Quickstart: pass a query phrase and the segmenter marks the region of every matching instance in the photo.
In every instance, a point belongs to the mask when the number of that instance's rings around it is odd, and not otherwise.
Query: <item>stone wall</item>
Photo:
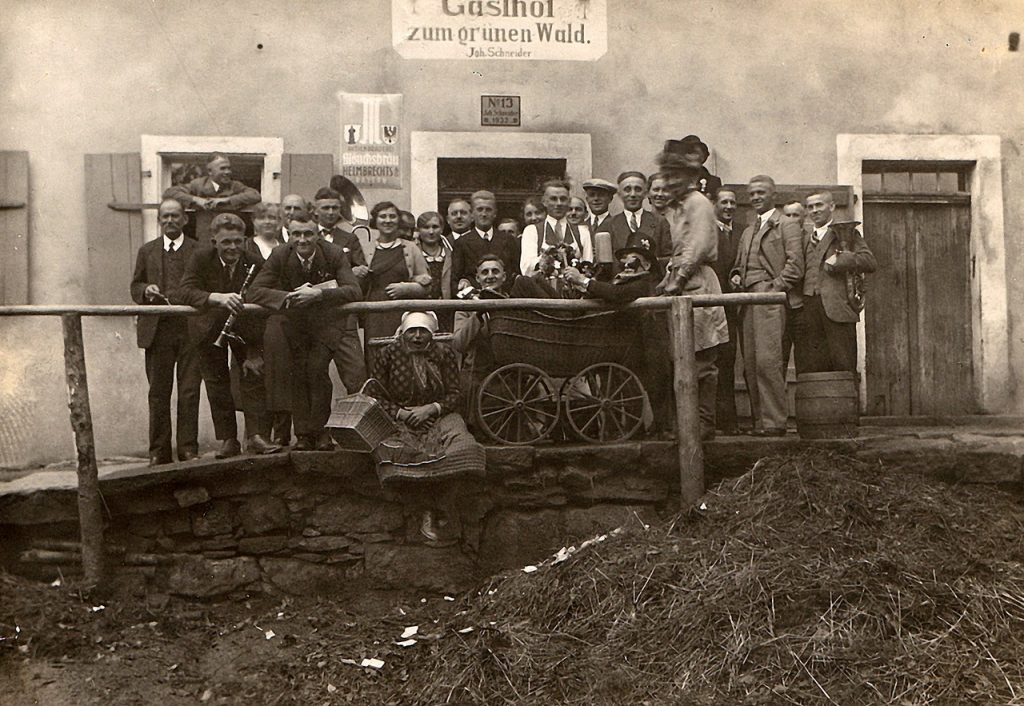
[[[422,509],[438,488],[400,494],[382,490],[368,456],[351,453],[295,453],[122,470],[104,476],[101,485],[109,519],[107,528],[108,566],[116,587],[134,593],[166,593],[202,598],[262,591],[299,594],[352,592],[367,587],[444,591],[470,587],[488,574],[540,561],[562,547],[633,522],[649,522],[678,509],[678,466],[673,443],[645,442],[603,446],[489,447],[486,476],[462,484],[458,515],[462,525],[461,540],[446,544],[428,542],[419,532]],[[1017,436],[940,431],[865,436],[857,440],[821,441],[813,444],[891,465],[895,472],[924,473],[949,482],[979,482],[1021,488],[1024,440]],[[72,473],[61,482],[42,482],[44,473],[0,486],[0,563],[10,570],[48,579],[78,571],[76,490]],[[726,476],[743,473],[765,455],[798,452],[811,444],[797,439],[757,440],[746,438],[716,441],[705,446],[707,479],[712,486]]]

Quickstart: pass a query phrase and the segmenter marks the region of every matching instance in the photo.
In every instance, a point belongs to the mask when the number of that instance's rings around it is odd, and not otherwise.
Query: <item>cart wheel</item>
[[[646,392],[636,374],[624,366],[613,363],[601,363],[587,367],[563,385],[562,394],[566,417],[573,432],[581,439],[593,443],[619,441],[631,438],[641,427]]]
[[[478,390],[476,415],[479,426],[492,439],[500,444],[521,445],[533,443],[548,436],[558,420],[559,396],[550,378],[539,368],[528,364],[516,363],[498,368],[484,379]]]

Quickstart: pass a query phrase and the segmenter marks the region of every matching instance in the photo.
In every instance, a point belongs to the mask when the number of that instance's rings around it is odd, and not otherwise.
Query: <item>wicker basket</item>
[[[585,367],[599,363],[625,363],[638,339],[636,313],[615,311],[572,315],[546,313],[534,311],[503,311],[492,315],[489,326],[491,343],[496,363],[501,365],[518,362],[529,362],[553,377],[566,377],[578,373]]]
[[[337,400],[334,404],[332,413],[326,426],[334,439],[342,449],[363,452],[373,452],[382,441],[397,434],[397,427],[376,399],[362,392]]]

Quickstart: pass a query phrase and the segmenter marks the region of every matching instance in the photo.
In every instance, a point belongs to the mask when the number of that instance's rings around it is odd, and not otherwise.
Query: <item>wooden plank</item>
[[[671,353],[673,362],[673,382],[676,404],[677,449],[680,478],[680,504],[683,511],[696,507],[705,491],[704,465],[700,434],[698,388],[693,327],[694,323],[692,302],[686,297],[672,297],[669,319]]]
[[[28,251],[29,231],[28,184],[28,151],[1,151],[0,156],[0,200],[8,206],[0,211],[0,304],[27,304],[29,300],[29,268]]]
[[[906,214],[901,205],[865,205],[863,233],[878,262],[877,271],[867,277],[865,312],[865,371],[867,387],[867,414],[883,416],[905,416],[910,414],[908,315],[908,272],[906,238]]]
[[[318,189],[328,185],[334,172],[333,154],[290,154],[286,153],[282,155],[281,174],[281,198],[291,194],[299,194],[311,202]]]
[[[671,297],[644,297],[622,306],[611,306],[594,299],[502,299],[436,300],[362,301],[338,306],[337,311],[343,313],[364,313],[404,311],[495,311],[518,310],[596,311],[646,310],[663,310],[671,307]],[[39,316],[73,314],[101,316],[148,315],[200,315],[203,311],[182,305],[24,305],[0,306],[0,316]],[[783,304],[786,300],[785,294],[778,292],[715,294],[687,296],[694,308],[733,305]],[[245,304],[245,311],[254,314],[270,315],[275,311],[253,304]]]
[[[141,212],[116,212],[107,206],[112,201],[141,202],[141,160],[137,153],[121,154],[85,154],[86,228],[89,268],[89,302],[99,304],[118,304],[131,302],[129,288],[137,250],[144,241]]]
[[[913,397],[912,402],[913,413],[930,415],[970,414],[976,411],[973,388],[973,365],[970,276],[970,208],[963,205],[931,205],[915,204],[911,206],[915,224],[916,302],[912,301],[911,311],[916,313],[916,355],[911,356]]]
[[[98,480],[98,473],[86,370],[81,315],[65,313],[62,317],[65,368],[71,423],[74,435],[77,454],[78,504],[82,559],[85,587],[87,591],[97,587],[103,578],[103,544],[104,522]]]

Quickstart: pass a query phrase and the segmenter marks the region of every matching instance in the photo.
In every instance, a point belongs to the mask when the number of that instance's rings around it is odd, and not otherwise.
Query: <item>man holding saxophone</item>
[[[206,313],[188,318],[189,336],[198,348],[201,373],[206,386],[216,437],[222,444],[215,457],[224,458],[238,455],[241,451],[237,436],[236,407],[232,393],[228,362],[229,347],[240,370],[240,398],[245,420],[248,452],[259,454],[274,453],[282,448],[268,442],[269,418],[265,408],[262,349],[264,318],[252,316],[236,316],[242,311],[244,294],[260,266],[259,258],[245,250],[245,225],[241,218],[232,213],[222,213],[213,218],[210,228],[213,247],[197,249],[188,261],[179,288],[171,294],[171,302],[202,308]]]

